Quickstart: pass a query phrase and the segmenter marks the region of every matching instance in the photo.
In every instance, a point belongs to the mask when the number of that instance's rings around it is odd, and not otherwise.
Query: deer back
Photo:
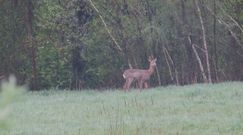
[[[146,80],[147,78],[148,80],[151,74],[148,70],[136,69],[127,69],[127,71],[126,69],[123,75],[123,76],[125,79],[128,78],[141,79],[145,79]]]

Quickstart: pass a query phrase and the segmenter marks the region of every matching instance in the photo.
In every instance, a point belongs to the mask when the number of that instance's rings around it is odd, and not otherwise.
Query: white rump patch
[[[125,80],[126,77],[123,73],[123,77]]]

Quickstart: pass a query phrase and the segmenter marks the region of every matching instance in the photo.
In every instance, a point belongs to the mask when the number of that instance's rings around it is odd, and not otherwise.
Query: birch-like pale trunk
[[[196,49],[194,44],[192,44],[192,48],[198,62],[201,72],[201,73],[203,77],[204,82],[208,82],[205,72],[203,67],[202,62]]]
[[[164,56],[168,67],[170,76],[172,81],[174,81],[173,75],[171,69],[171,67],[169,61],[167,57],[167,55],[165,51],[165,49],[163,49]]]
[[[199,65],[200,70],[203,77],[203,79],[205,83],[208,82],[204,69],[201,59],[199,56],[199,55],[195,47],[195,44],[192,43],[191,38],[189,35],[188,38],[189,43],[192,47],[194,53],[196,57],[197,61]]]
[[[208,83],[212,83],[211,74],[210,65],[209,58],[208,47],[206,39],[206,32],[203,19],[202,16],[201,10],[198,3],[198,0],[195,0],[195,2],[197,9],[198,14],[200,21],[202,32],[203,41],[203,45],[205,53],[206,63],[208,75]]]
[[[176,85],[180,85],[179,81],[177,68],[175,66],[174,61],[173,61],[171,56],[168,51],[166,47],[164,47],[164,50],[167,55],[169,60],[170,60],[170,62],[172,65],[174,69],[174,73],[176,84]]]
[[[100,18],[105,27],[106,30],[109,35],[114,43],[115,43],[116,47],[119,51],[123,53],[123,50],[122,49],[115,38],[112,34],[110,29],[108,27],[103,17],[98,9],[92,1],[93,0],[89,0],[89,1],[91,5],[95,10],[98,14],[98,15]]]

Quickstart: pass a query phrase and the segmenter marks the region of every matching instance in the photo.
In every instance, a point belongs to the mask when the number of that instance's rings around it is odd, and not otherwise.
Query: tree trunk
[[[194,44],[192,44],[192,48],[193,50],[199,65],[201,72],[201,73],[203,77],[204,82],[207,83],[208,82],[204,69],[200,58]]]
[[[205,53],[206,61],[207,70],[208,74],[208,83],[212,83],[211,75],[210,66],[209,58],[208,47],[206,39],[206,32],[203,19],[202,16],[201,10],[198,3],[198,0],[195,0],[196,5],[198,14],[200,21],[202,31],[203,41],[203,45]]]
[[[28,0],[27,2],[26,9],[26,18],[25,22],[27,30],[28,42],[28,43],[31,48],[30,52],[31,54],[32,70],[31,84],[31,88],[32,90],[36,90],[38,89],[37,78],[37,69],[36,62],[37,64],[36,59],[36,47],[33,40],[33,5],[32,0]]]
[[[190,35],[190,34],[192,30],[192,21],[187,21],[192,18],[191,17],[190,13],[187,11],[190,11],[187,6],[188,2],[189,1],[184,0],[180,0],[180,7],[177,8],[181,8],[181,16],[182,23],[180,27],[178,28],[182,28],[181,36],[183,37],[182,42],[184,46],[185,50],[186,51],[183,51],[185,55],[184,56],[185,62],[181,62],[183,63],[182,70],[183,68],[182,74],[183,78],[183,82],[180,83],[186,84],[195,83],[195,61],[196,60],[192,59],[194,55],[193,52],[191,45],[188,42],[187,36]]]
[[[213,50],[214,54],[213,60],[214,62],[214,67],[215,77],[215,81],[218,82],[219,81],[218,74],[218,59],[217,52],[216,37],[216,20],[217,22],[216,16],[214,16],[213,23],[213,38],[214,52]],[[213,4],[214,8],[214,14],[216,15],[217,14],[216,11],[216,0],[214,0]]]
[[[167,57],[167,53],[166,55],[165,49],[163,49],[164,56],[169,70],[170,77],[172,82],[174,82],[173,73],[172,75],[171,67],[169,61]]]
[[[117,41],[111,32],[112,31],[108,28],[107,24],[104,19],[100,12],[97,8],[92,1],[93,0],[89,0],[89,1],[91,5],[97,13],[101,20],[104,25],[107,32],[116,46],[116,47],[119,51],[119,52],[123,54],[123,51],[121,47],[118,43]]]
[[[171,57],[171,56],[168,51],[166,47],[164,47],[165,53],[167,54],[168,58],[169,59],[171,64],[172,64],[172,66],[174,69],[174,75],[175,77],[174,76],[176,83],[176,85],[180,85],[178,77],[178,72],[175,66],[174,62]]]
[[[196,49],[194,44],[192,43],[191,38],[192,37],[188,36],[188,40],[190,44],[192,47],[194,53],[196,57],[197,61],[199,65],[200,70],[203,77],[203,79],[205,83],[208,82],[205,72],[203,67],[202,62]]]

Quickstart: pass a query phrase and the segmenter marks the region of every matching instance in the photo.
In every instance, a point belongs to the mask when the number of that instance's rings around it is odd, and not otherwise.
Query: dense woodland
[[[17,78],[19,84],[28,84],[32,90],[48,89],[52,88],[63,89],[108,88],[121,88],[124,82],[122,75],[123,71],[131,66],[134,68],[148,68],[148,57],[152,55],[157,58],[157,64],[156,71],[150,80],[151,86],[175,85],[185,85],[195,83],[215,83],[225,81],[239,81],[243,79],[243,0],[0,0],[0,76],[7,76],[13,73]]]

